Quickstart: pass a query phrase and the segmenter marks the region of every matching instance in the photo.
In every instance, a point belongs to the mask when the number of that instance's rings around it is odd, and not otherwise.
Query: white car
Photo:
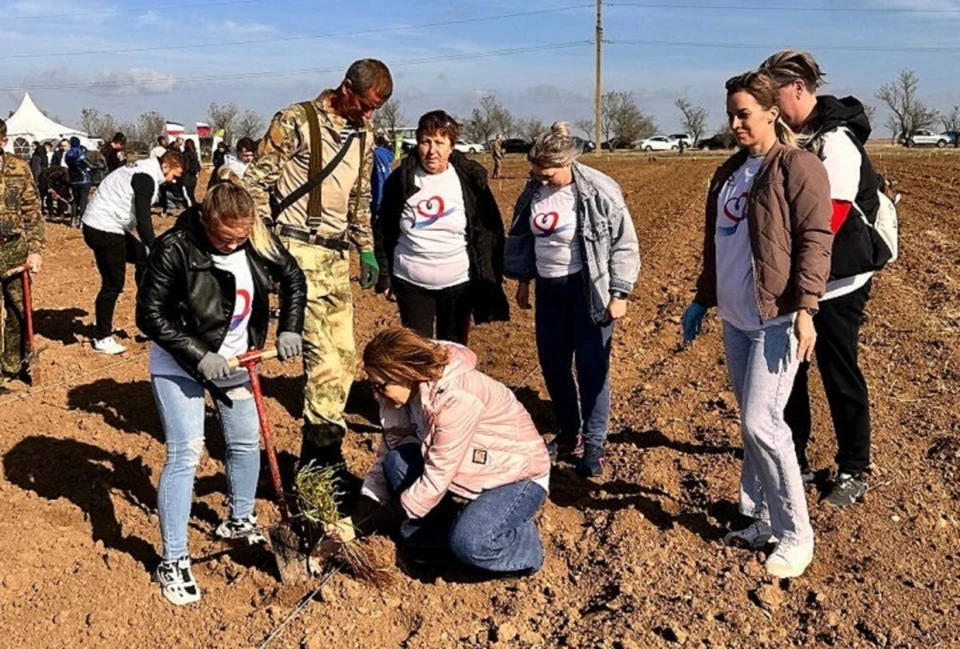
[[[680,142],[667,136],[657,135],[635,143],[635,148],[645,151],[664,151],[677,150]]]
[[[484,145],[479,143],[469,143],[461,139],[454,145],[454,149],[463,153],[483,153],[485,149]]]
[[[949,144],[953,143],[953,138],[950,133],[942,133],[938,134],[928,130],[921,129],[906,141],[906,146],[910,147],[927,145],[942,148]]]

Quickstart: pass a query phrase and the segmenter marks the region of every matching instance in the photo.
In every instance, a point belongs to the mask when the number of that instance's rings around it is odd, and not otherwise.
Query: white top
[[[857,195],[859,191],[862,156],[859,150],[850,138],[852,137],[844,127],[824,134],[822,140],[821,159],[826,169],[830,183],[832,200],[851,203],[851,210],[848,218],[862,218],[856,203]],[[853,276],[829,281],[826,286],[826,291],[819,301],[825,301],[851,293],[865,285],[873,275],[871,271]]]
[[[228,154],[225,157],[222,167],[228,169],[238,177],[242,178],[248,165],[236,157]]]
[[[212,263],[215,267],[232,275],[236,283],[236,290],[234,312],[226,337],[216,353],[228,359],[249,351],[248,327],[253,305],[254,293],[254,286],[246,252],[242,249],[228,255],[211,254]],[[155,343],[151,345],[150,362],[150,375],[190,377],[166,350]],[[247,371],[243,368],[238,368],[228,378],[215,381],[217,387],[228,388],[245,383],[248,379]]]
[[[534,193],[531,206],[531,231],[535,236],[535,253],[538,276],[546,278],[554,278],[565,277],[581,271],[583,265],[581,248],[577,233],[577,191],[574,183],[558,188],[544,185]]]
[[[150,157],[157,159],[161,157],[169,150],[168,148],[158,144],[151,149],[150,153]]]
[[[749,158],[727,181],[720,192],[717,207],[718,213],[715,237],[718,311],[722,319],[739,329],[746,331],[755,331],[770,325],[790,320],[792,313],[765,321],[760,317],[753,267],[754,260],[746,217],[749,193],[763,160],[762,156]]]
[[[105,177],[95,192],[82,218],[82,222],[92,228],[105,232],[123,234],[135,231],[137,223],[134,200],[133,177],[137,174],[146,174],[154,180],[154,186],[151,204],[156,203],[159,195],[159,188],[165,182],[160,163],[156,158],[141,159],[135,163],[119,167]]]
[[[428,174],[418,166],[413,179],[419,190],[407,201],[401,217],[400,234],[394,253],[393,275],[418,286],[429,289],[442,289],[469,282],[470,266],[466,239],[467,221],[462,186],[454,167],[449,167],[439,174]]]

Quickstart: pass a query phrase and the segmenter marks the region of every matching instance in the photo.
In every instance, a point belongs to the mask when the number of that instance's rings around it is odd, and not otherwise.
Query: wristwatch
[[[802,310],[806,311],[811,317],[816,315],[819,311],[819,309],[815,307],[804,307]]]
[[[618,290],[611,290],[610,293],[611,297],[616,299],[625,300],[628,298],[628,294],[626,292]]]

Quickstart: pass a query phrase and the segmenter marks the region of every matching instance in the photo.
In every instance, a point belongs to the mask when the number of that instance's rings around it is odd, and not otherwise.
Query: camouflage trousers
[[[18,374],[22,369],[25,347],[25,341],[22,336],[23,298],[21,277],[18,275],[2,281],[2,290],[0,290],[0,372],[4,376],[12,376]],[[27,245],[25,239],[21,237],[5,243],[0,243],[0,274],[14,267],[24,264],[27,257]]]
[[[348,254],[285,238],[282,241],[304,272],[307,282],[307,300],[303,336],[303,357],[306,380],[304,399],[305,434],[312,435],[311,441],[317,446],[322,447],[340,443],[346,430],[344,414],[347,398],[355,375],[357,358],[353,330],[353,307],[350,283]]]

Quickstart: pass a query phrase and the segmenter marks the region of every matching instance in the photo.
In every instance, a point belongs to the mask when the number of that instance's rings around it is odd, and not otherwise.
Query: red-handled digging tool
[[[260,433],[268,463],[277,506],[280,511],[281,523],[272,527],[268,532],[281,581],[286,584],[297,583],[309,578],[307,558],[308,554],[304,551],[306,543],[303,537],[296,533],[292,525],[293,516],[284,491],[271,428],[268,419],[256,365],[266,360],[277,357],[277,350],[255,350],[228,360],[228,365],[233,369],[241,367],[247,370],[259,420]]]
[[[33,312],[30,271],[29,265],[22,265],[5,271],[2,278],[5,280],[20,275],[23,299],[23,312],[20,317],[24,327],[25,345],[25,354],[23,362],[23,373],[25,378],[30,385],[35,385],[39,383],[40,376],[39,361],[39,353],[44,349],[36,347],[33,322]]]

